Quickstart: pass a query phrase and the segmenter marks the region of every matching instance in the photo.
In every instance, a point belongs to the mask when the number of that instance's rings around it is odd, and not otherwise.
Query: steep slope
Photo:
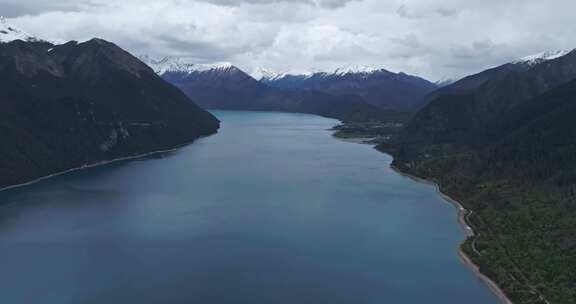
[[[437,84],[439,85],[439,89],[432,92],[425,97],[422,103],[422,106],[426,105],[435,99],[443,95],[455,95],[462,94],[464,95],[480,87],[489,81],[500,81],[510,74],[516,72],[524,72],[536,65],[567,55],[570,51],[547,51],[527,56],[511,62],[471,75],[465,77],[457,81],[444,85]]]
[[[168,57],[158,61],[147,59],[146,63],[154,69],[162,78],[178,87],[191,98],[197,101],[205,108],[218,109],[226,109],[235,110],[239,109],[250,110],[256,109],[257,96],[259,92],[266,89],[266,87],[238,68],[229,63],[201,64],[197,64],[190,62],[185,58],[177,57]]]
[[[196,64],[179,57],[169,57],[159,61],[155,61],[145,57],[141,57],[163,78],[179,88],[190,97],[204,107],[213,109],[267,111],[279,111],[309,113],[345,120],[364,120],[379,119],[383,112],[375,106],[367,104],[360,98],[356,96],[336,96],[313,90],[283,89],[271,87],[255,79],[240,69],[228,63],[204,64]]]
[[[98,39],[94,39],[83,43],[71,42],[61,45],[52,46],[19,40],[0,44],[0,121],[0,136],[4,144],[0,148],[0,186],[11,185],[70,169],[103,161],[171,148],[190,142],[199,137],[213,133],[218,129],[218,122],[213,116],[198,107],[176,88],[162,80],[147,66],[114,44]]]
[[[576,178],[576,157],[576,128],[574,128],[574,118],[576,114],[576,79],[555,89],[549,91],[525,103],[516,106],[503,116],[498,123],[492,126],[494,132],[499,131],[502,136],[496,139],[493,145],[493,158],[504,160],[512,167],[521,168],[529,168],[530,174],[529,178],[534,180],[546,178],[565,186],[572,185]]]
[[[420,128],[406,132],[396,139],[378,147],[393,154],[395,167],[406,173],[437,182],[444,193],[457,200],[468,210],[466,220],[476,231],[476,235],[469,237],[462,248],[484,274],[496,281],[514,303],[576,303],[576,238],[576,129],[573,122],[576,111],[575,53],[571,52],[563,56],[559,53],[539,59],[533,57],[521,62],[530,67],[522,71],[515,71],[497,80],[488,79],[485,83],[467,94],[440,96],[414,118],[424,114],[426,125],[420,120],[412,121],[408,128]],[[413,134],[427,134],[419,138]]]
[[[470,144],[480,143],[487,139],[484,137],[498,135],[488,132],[488,126],[492,124],[513,107],[576,78],[576,50],[563,56],[553,56],[549,59],[535,60],[533,56],[527,60],[509,64],[468,77],[452,85],[435,92],[432,100],[417,113],[407,127],[404,137],[408,140],[432,143],[451,142]]]
[[[421,78],[401,73],[393,73],[384,69],[356,66],[337,69],[331,72],[319,72],[303,75],[282,74],[278,75],[269,74],[264,76],[260,81],[271,86],[281,88],[304,89],[315,90],[335,95],[356,95],[363,98],[367,102],[385,109],[402,110],[408,110],[417,107],[424,96],[437,88],[435,84]]]
[[[499,135],[483,141],[481,145],[474,147],[434,144],[412,146],[405,143],[379,147],[395,155],[394,165],[402,171],[439,183],[443,192],[462,203],[470,212],[466,219],[478,234],[467,240],[463,247],[468,256],[480,267],[481,271],[499,284],[514,303],[576,303],[576,238],[576,129],[573,122],[576,114],[576,79],[519,104],[510,109],[488,128]]]

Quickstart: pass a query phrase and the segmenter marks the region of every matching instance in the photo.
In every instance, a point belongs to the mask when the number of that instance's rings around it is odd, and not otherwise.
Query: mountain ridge
[[[425,104],[409,123],[403,137],[414,141],[439,142],[465,141],[469,143],[476,141],[482,141],[484,136],[490,136],[486,131],[486,126],[511,108],[525,101],[576,78],[576,51],[571,51],[562,56],[539,62],[512,62],[464,78],[453,84],[438,90],[429,95]]]
[[[28,42],[42,42],[44,41],[8,23],[5,17],[0,16],[0,43],[6,43],[11,42],[15,40],[20,40]]]
[[[573,275],[576,270],[575,256],[576,208],[576,158],[576,130],[572,121],[576,113],[576,51],[543,53],[499,66],[467,77],[433,95],[431,101],[413,116],[403,131],[390,140],[379,145],[378,149],[392,154],[394,167],[405,173],[437,183],[443,193],[461,202],[468,212],[465,220],[479,233],[466,239],[461,248],[483,274],[494,280],[513,303],[574,303],[576,280]]]
[[[350,95],[336,96],[319,91],[275,88],[257,80],[239,68],[228,63],[224,64],[202,64],[200,70],[195,62],[171,57],[159,68],[154,65],[156,61],[140,56],[150,63],[162,78],[178,87],[186,94],[201,105],[210,109],[233,110],[272,111],[299,112],[319,115],[346,121],[351,120],[376,120],[386,115],[379,109],[366,103],[359,97]],[[176,67],[166,69],[166,66]]]
[[[356,95],[361,97],[369,103],[384,109],[397,110],[408,110],[416,108],[423,97],[437,88],[437,85],[422,78],[402,73],[394,73],[382,68],[359,66],[338,68],[330,72],[315,72],[307,74],[287,74],[269,75],[259,80],[270,86],[287,89],[300,89],[315,90],[335,95]]]
[[[0,95],[0,134],[4,143],[0,149],[0,187],[10,186],[79,167],[156,151],[169,149],[188,143],[217,131],[219,123],[215,117],[201,109],[177,89],[160,78],[146,65],[114,44],[101,39],[94,39],[80,43],[74,41],[58,45],[19,40],[0,44],[0,81],[3,85]]]

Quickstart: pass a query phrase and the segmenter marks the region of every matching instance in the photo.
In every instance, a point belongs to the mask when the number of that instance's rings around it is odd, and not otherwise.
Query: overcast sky
[[[544,50],[571,49],[576,48],[576,1],[572,0],[339,0],[79,0],[0,0],[0,14],[7,17],[8,21],[41,38],[56,40],[84,40],[94,37],[107,39],[136,54],[146,54],[157,58],[170,55],[188,56],[201,63],[229,61],[250,72],[260,67],[279,72],[303,72],[313,69],[328,69],[348,65],[369,65],[419,75],[433,80],[458,77]]]

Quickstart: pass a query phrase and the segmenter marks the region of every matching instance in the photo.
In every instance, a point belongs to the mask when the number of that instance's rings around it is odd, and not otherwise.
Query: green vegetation
[[[396,166],[411,174],[436,181],[440,184],[443,192],[463,203],[466,208],[475,211],[470,218],[471,224],[479,235],[464,242],[463,251],[479,266],[480,271],[495,281],[506,293],[514,303],[576,303],[576,210],[574,184],[564,182],[573,176],[569,170],[557,171],[551,170],[548,177],[533,164],[520,165],[523,161],[501,161],[507,158],[507,151],[500,149],[485,150],[481,152],[465,151],[445,146],[429,146],[417,157],[405,158],[396,151],[380,147],[397,155]],[[553,168],[553,160],[547,159],[543,164],[548,168]],[[478,253],[471,248],[473,242]]]
[[[394,155],[396,167],[410,174],[435,181],[439,184],[443,192],[459,201],[474,214],[468,219],[478,235],[464,243],[463,250],[479,266],[480,271],[495,281],[515,304],[540,304],[545,303],[576,304],[576,128],[573,121],[576,116],[576,81],[572,81],[533,99],[525,101],[471,128],[468,119],[464,119],[454,112],[455,121],[434,112],[425,125],[415,116],[410,125],[395,137],[377,147]],[[455,123],[449,129],[437,120]],[[453,97],[454,104],[463,104],[464,99]],[[477,108],[471,107],[471,113],[475,115]]]
[[[388,140],[399,132],[403,125],[402,123],[394,122],[360,122],[356,123],[346,123],[336,126],[332,130],[336,132],[332,136],[343,139],[363,139],[370,143],[376,143],[384,142]]]
[[[346,122],[333,128],[334,133],[333,136],[343,139],[366,139],[368,143],[372,143],[377,144],[389,141],[393,136],[397,135],[402,128],[409,119],[413,113],[405,111],[381,110],[378,119],[358,121],[352,121]]]

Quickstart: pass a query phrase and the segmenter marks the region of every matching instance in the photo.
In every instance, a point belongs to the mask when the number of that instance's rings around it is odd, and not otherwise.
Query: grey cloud
[[[232,6],[239,6],[243,4],[264,4],[293,3],[298,3],[316,6],[325,8],[334,9],[342,7],[351,2],[361,1],[363,0],[200,0],[202,1],[212,3],[217,5]]]
[[[390,39],[391,41],[403,46],[405,46],[411,48],[418,48],[422,45],[420,41],[416,35],[412,33],[399,37],[395,37]]]
[[[200,63],[208,63],[218,61],[223,61],[237,53],[243,51],[242,49],[227,48],[223,48],[217,45],[204,42],[199,42],[183,40],[172,37],[165,36],[158,40],[167,45],[165,46],[180,51],[177,53],[172,54],[175,55],[184,56],[196,59]]]
[[[0,14],[8,15],[9,21],[26,31],[42,38],[63,41],[72,39],[81,40],[96,36],[110,40],[136,54],[148,54],[155,57],[181,55],[196,58],[199,62],[230,61],[250,71],[260,67],[278,71],[303,71],[320,68],[330,69],[342,64],[366,64],[416,74],[433,79],[462,76],[521,57],[546,50],[576,48],[573,12],[576,7],[574,0],[556,0],[553,6],[539,0],[493,0],[477,1],[443,0],[160,0],[0,0]]]
[[[401,5],[396,11],[397,15],[403,18],[412,19],[422,18],[420,17],[422,16],[417,15],[410,11],[406,5]]]
[[[410,7],[404,4],[398,7],[396,11],[397,15],[403,18],[410,19],[422,19],[422,18],[438,16],[445,17],[453,17],[459,14],[461,11],[457,9],[453,9],[444,7],[436,8],[430,8],[418,10]]]
[[[495,45],[493,41],[489,39],[486,39],[482,40],[474,41],[472,45],[474,49],[481,50],[487,50],[492,49]]]
[[[1,9],[0,14],[8,18],[16,17],[24,15],[34,15],[46,12],[55,11],[82,11],[98,5],[91,0],[76,1],[72,0],[61,0],[57,1],[53,0],[0,0]]]
[[[460,13],[460,11],[455,9],[441,8],[437,9],[436,8],[436,12],[440,15],[444,17],[451,17],[456,15]]]

